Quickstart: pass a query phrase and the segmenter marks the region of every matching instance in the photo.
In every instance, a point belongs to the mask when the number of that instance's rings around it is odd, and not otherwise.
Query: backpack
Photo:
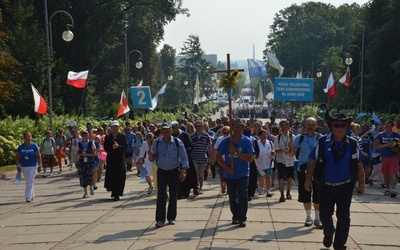
[[[302,133],[300,136],[299,142],[299,146],[296,151],[295,153],[296,159],[298,159],[300,154],[301,144],[304,139],[304,138],[306,134],[307,133]],[[315,133],[317,136],[317,141],[321,136],[321,134],[319,133]]]
[[[50,138],[51,140],[50,139],[52,146],[55,142],[55,141],[52,137]],[[42,142],[42,144],[44,144],[46,140],[46,138],[44,138]]]
[[[317,184],[318,185],[320,186],[324,184],[324,177],[325,159],[324,152],[325,144],[327,136],[326,135],[319,137],[318,142],[319,147],[318,150],[318,156],[316,165],[313,177]],[[354,186],[358,179],[358,161],[356,157],[354,160],[352,156],[351,161],[351,182],[353,186]],[[348,136],[345,138],[349,140],[350,149],[351,151],[351,156],[357,154],[357,148],[358,144],[356,140],[352,137]]]

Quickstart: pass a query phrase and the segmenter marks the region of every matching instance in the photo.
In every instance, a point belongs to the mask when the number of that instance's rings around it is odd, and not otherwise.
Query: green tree
[[[192,34],[184,43],[180,55],[184,56],[179,63],[182,70],[185,74],[189,76],[189,85],[192,90],[195,86],[195,82],[197,75],[199,78],[201,95],[209,96],[213,90],[208,88],[213,85],[212,73],[215,69],[211,64],[203,58],[205,53],[201,46],[200,37]]]
[[[343,60],[344,54],[344,50],[348,45],[353,43],[361,32],[363,10],[357,4],[349,5],[346,4],[336,8],[332,5],[318,2],[307,2],[300,5],[295,4],[277,13],[271,26],[271,31],[265,50],[274,52],[282,65],[285,67],[284,76],[289,77],[295,77],[297,72],[301,70],[310,72],[313,77],[319,68],[323,73],[323,77],[315,79],[314,100],[317,102],[325,102],[326,96],[321,90],[325,88],[329,73],[332,71],[336,79],[342,76],[345,71],[345,66]],[[352,89],[352,93],[348,93],[350,89],[343,89],[338,85],[339,92],[346,92],[346,96],[355,95],[357,90]],[[350,101],[353,106],[357,101],[351,98],[345,100]],[[338,104],[343,102],[343,100],[334,99],[333,102]]]
[[[368,70],[365,78],[364,99],[364,103],[376,111],[388,111],[389,102],[393,108],[393,103],[400,104],[398,94],[400,91],[400,73],[399,69],[400,47],[400,26],[398,25],[400,21],[400,2],[395,0],[374,0],[367,5],[366,12],[366,23],[367,45],[365,49],[365,64]]]

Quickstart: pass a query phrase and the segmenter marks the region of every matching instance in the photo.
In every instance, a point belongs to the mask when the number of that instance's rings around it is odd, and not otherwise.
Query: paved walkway
[[[231,218],[227,196],[221,194],[217,179],[205,182],[204,193],[197,197],[178,201],[178,215],[176,225],[168,225],[157,230],[154,225],[155,209],[155,196],[147,194],[146,184],[139,182],[139,178],[128,172],[125,194],[119,202],[111,201],[110,194],[102,187],[103,183],[99,183],[99,188],[94,195],[86,199],[81,198],[83,194],[75,171],[70,171],[64,168],[64,173],[47,178],[37,176],[35,182],[36,197],[33,203],[26,203],[24,197],[24,181],[17,188],[13,181],[14,173],[8,174],[6,180],[0,180],[0,249],[97,249],[261,249],[324,249],[322,243],[322,231],[312,227],[303,227],[305,215],[301,204],[297,202],[297,186],[292,192],[294,200],[278,203],[279,195],[275,194],[272,198],[257,195],[249,204],[247,228],[240,228],[230,224]],[[400,205],[399,198],[384,197],[381,187],[367,187],[367,194],[363,197],[353,196],[350,235],[348,241],[348,249],[400,249]]]

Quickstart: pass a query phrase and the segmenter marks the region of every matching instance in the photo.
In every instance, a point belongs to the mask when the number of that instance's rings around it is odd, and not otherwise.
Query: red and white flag
[[[46,114],[47,109],[47,105],[45,101],[40,94],[36,88],[35,88],[32,83],[31,86],[33,94],[34,102],[35,102],[34,111],[38,113],[43,115]]]
[[[138,87],[144,86],[143,85],[143,79],[142,79],[137,86]]]
[[[70,71],[68,72],[67,81],[67,85],[70,85],[76,88],[85,88],[88,76],[88,71],[89,73],[88,69],[87,71],[76,72]]]
[[[120,103],[118,108],[117,117],[119,117],[130,111],[130,109],[128,105],[128,101],[124,91],[124,89],[121,94],[121,96]]]
[[[350,69],[348,65],[346,72],[339,80],[339,82],[343,84],[344,86],[348,87],[350,84]]]
[[[335,96],[337,92],[336,87],[334,82],[335,82],[332,72],[331,72],[329,77],[328,80],[326,88],[324,90],[325,93],[327,93],[327,96],[330,101],[334,96]]]

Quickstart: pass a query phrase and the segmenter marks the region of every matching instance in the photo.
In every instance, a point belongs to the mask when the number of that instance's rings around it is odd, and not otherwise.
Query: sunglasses
[[[337,128],[343,128],[347,127],[347,124],[346,123],[343,123],[339,124],[332,124],[332,127]]]

